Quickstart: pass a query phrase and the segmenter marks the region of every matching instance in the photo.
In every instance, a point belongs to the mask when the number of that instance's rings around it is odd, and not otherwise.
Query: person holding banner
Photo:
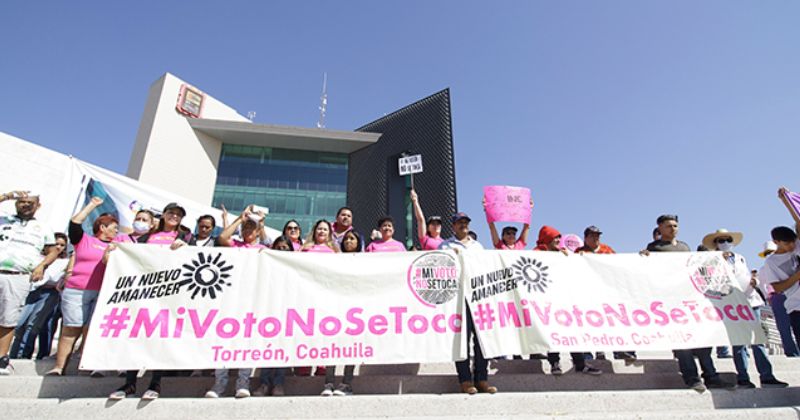
[[[366,248],[366,252],[405,252],[406,250],[404,245],[400,242],[394,239],[393,238],[394,229],[393,224],[393,218],[390,216],[385,216],[378,221],[378,227],[381,237],[381,238],[370,243]]]
[[[354,374],[355,365],[346,365],[344,368],[344,375],[342,381],[338,387],[334,387],[335,371],[336,366],[326,366],[325,383],[321,396],[345,396],[352,395],[353,391],[351,385]],[[362,246],[360,237],[353,230],[346,232],[342,240],[341,249],[341,253],[348,253],[361,252]]]
[[[463,303],[468,306],[465,311],[467,316],[466,323],[466,331],[467,355],[466,360],[455,362],[461,392],[473,395],[479,392],[493,394],[499,390],[488,383],[488,362],[483,355],[475,327],[471,311],[466,301]],[[470,250],[483,250],[481,243],[471,238],[469,227],[471,219],[466,213],[458,212],[451,217],[454,236],[442,242],[439,249],[447,249],[466,252]],[[471,340],[474,365],[473,371],[470,371],[470,359],[469,344]]]
[[[331,231],[330,235],[333,241],[339,246],[340,246],[345,233],[350,230],[354,230],[352,209],[348,207],[342,207],[337,211],[336,220],[331,227]],[[365,246],[365,242],[362,235],[356,231],[356,233],[362,238],[361,243]]]
[[[291,247],[293,251],[299,251],[302,247],[303,243],[302,238],[302,232],[301,228],[299,224],[296,220],[292,219],[287,222],[284,226],[282,232],[282,236],[290,241]]]
[[[436,250],[444,239],[441,237],[442,221],[441,217],[437,216],[431,216],[426,220],[420,204],[417,193],[412,189],[410,192],[410,197],[414,210],[415,217],[417,222],[417,235],[422,250]]]
[[[704,392],[707,388],[734,388],[734,384],[723,381],[718,375],[711,356],[712,348],[685,349],[680,349],[672,351],[678,360],[680,372],[685,384],[690,388],[698,392]],[[677,215],[664,214],[658,217],[657,222],[660,238],[649,243],[646,248],[639,253],[647,257],[651,252],[692,252],[687,243],[677,239],[679,228]],[[703,371],[703,380],[701,383],[694,357],[697,357]]]
[[[723,257],[731,267],[735,278],[744,292],[757,321],[760,319],[760,309],[765,303],[757,291],[757,277],[751,273],[743,256],[733,252],[734,247],[741,243],[743,236],[740,232],[730,232],[725,229],[720,229],[703,237],[703,245],[710,250],[723,252]],[[754,344],[750,346],[753,352],[756,366],[760,376],[761,387],[787,387],[787,383],[777,380],[773,374],[767,351],[763,344]],[[744,388],[755,388],[755,385],[751,382],[747,371],[748,361],[748,355],[746,346],[738,345],[732,349],[735,367],[737,371],[737,387]]]
[[[89,203],[70,220],[68,231],[70,243],[74,246],[75,263],[61,295],[62,329],[58,343],[55,367],[45,374],[52,376],[61,376],[77,339],[82,335],[85,339],[102,283],[108,257],[110,246],[118,234],[118,219],[110,214],[101,214],[93,223],[93,235],[84,234],[82,224],[91,213],[104,202],[100,197],[92,197]]]
[[[281,368],[261,368],[259,377],[261,384],[253,393],[254,396],[285,396],[284,384],[287,368],[279,367]],[[282,235],[275,239],[271,245],[271,249],[279,251],[284,251],[293,252],[292,243],[292,239]]]
[[[211,215],[202,215],[197,220],[196,228],[197,234],[193,235],[188,244],[189,246],[212,247],[216,245],[216,238],[212,236],[212,234],[216,226],[216,219]]]
[[[569,255],[569,252],[560,246],[561,233],[556,229],[550,226],[545,225],[540,230],[535,251],[561,252],[565,255]],[[586,364],[586,353],[580,352],[572,352],[571,356],[575,372],[578,372],[590,375],[601,375],[603,371]],[[551,368],[551,375],[558,376],[564,374],[560,364],[560,354],[556,352],[547,353],[547,359]]]
[[[144,209],[138,211],[135,216],[132,228],[132,232],[120,235],[116,238],[115,242],[124,243],[133,243],[138,242],[138,238],[150,232],[156,225],[156,218],[154,212]]]
[[[191,239],[191,231],[180,223],[186,214],[185,209],[177,203],[173,202],[166,205],[159,220],[157,228],[150,232],[139,237],[137,242],[142,243],[161,245],[171,245],[176,242],[179,241],[186,245]]]
[[[324,219],[320,219],[314,225],[312,231],[301,248],[301,252],[334,253],[341,252],[333,238],[331,224]],[[293,370],[297,376],[310,376],[312,367],[305,366],[303,367],[297,367]],[[326,368],[323,366],[317,366],[315,373],[316,377],[326,375]],[[342,215],[344,211],[351,215],[349,208],[338,212]],[[341,239],[345,239],[343,234]],[[351,226],[349,230],[353,230]]]

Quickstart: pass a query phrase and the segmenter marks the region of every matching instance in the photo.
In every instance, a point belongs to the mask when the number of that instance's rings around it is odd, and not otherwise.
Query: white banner
[[[81,369],[185,369],[321,365],[362,363],[373,364],[453,361],[465,357],[461,329],[461,315],[464,301],[459,282],[459,265],[456,254],[448,252],[365,254],[329,254],[283,252],[267,250],[183,247],[175,251],[154,245],[122,244],[111,256],[90,328],[81,363]]]
[[[81,198],[79,207],[84,205],[93,196],[99,196],[105,200],[104,204],[96,210],[97,214],[108,211],[117,214],[120,221],[120,225],[124,227],[131,227],[136,214],[140,209],[150,210],[156,214],[160,214],[164,207],[171,202],[178,202],[188,213],[181,223],[193,230],[198,217],[209,214],[215,217],[218,226],[222,226],[221,210],[182,198],[171,193],[87,163],[76,160],[77,169],[85,176],[85,194]],[[282,232],[265,226],[268,237],[275,240]],[[233,219],[235,215],[228,216]],[[238,211],[242,209],[230,209]],[[89,217],[90,221],[95,217]]]
[[[697,348],[721,345],[763,343],[766,339],[758,321],[733,276],[731,267],[718,252],[652,254],[646,257],[635,254],[567,256],[557,252],[513,251],[486,251],[462,254],[465,295],[486,358],[506,355],[540,353],[551,351],[597,351],[662,350]]]

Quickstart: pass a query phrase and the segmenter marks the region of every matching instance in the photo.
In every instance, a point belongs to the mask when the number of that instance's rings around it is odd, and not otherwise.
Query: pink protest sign
[[[800,194],[788,191],[785,192],[785,197],[795,215],[800,217]]]
[[[565,248],[574,253],[576,249],[581,248],[584,244],[582,239],[578,235],[574,234],[567,234],[562,236],[560,243],[561,248]]]
[[[504,186],[485,186],[484,190],[485,206],[488,222],[500,221],[509,222],[516,222],[530,224],[531,216],[531,194],[530,189],[522,187]]]

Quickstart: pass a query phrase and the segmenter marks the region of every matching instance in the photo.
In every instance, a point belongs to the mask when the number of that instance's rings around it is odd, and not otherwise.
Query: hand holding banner
[[[784,194],[785,201],[790,210],[795,218],[800,218],[800,194],[792,192],[788,190],[783,190]]]
[[[488,222],[492,223],[496,221],[515,222],[530,224],[531,218],[531,194],[530,189],[522,187],[506,186],[484,186],[485,208]]]

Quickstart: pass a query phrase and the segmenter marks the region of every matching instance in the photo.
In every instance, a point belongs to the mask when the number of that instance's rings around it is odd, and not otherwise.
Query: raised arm
[[[81,224],[85,221],[89,214],[103,203],[103,199],[96,197],[92,197],[89,203],[82,209],[79,212],[72,216],[71,221],[76,224]]]
[[[491,238],[491,243],[493,248],[502,240],[499,236],[494,222],[489,222],[487,213],[487,222],[489,226]],[[482,200],[482,205],[486,214],[486,200],[485,195]]]
[[[251,206],[246,207],[234,221],[223,229],[218,239],[219,245],[227,247],[231,246],[232,241],[232,237],[236,230],[242,223],[245,219],[244,218],[248,217],[251,212]]]
[[[523,225],[523,228],[520,234],[520,239],[523,243],[528,244],[528,241],[527,241],[530,229],[530,225],[526,223],[526,224]],[[533,211],[534,205],[533,199],[531,199],[530,202],[531,212]]]
[[[412,189],[410,192],[410,198],[412,202],[414,211],[415,217],[417,221],[417,229],[418,239],[421,241],[423,237],[427,234],[426,229],[426,221],[422,210],[418,200],[418,196],[416,192]]]
[[[223,225],[223,229],[228,227],[229,223],[228,218],[228,212],[224,205],[225,204],[221,204],[222,212],[221,216]]]
[[[788,191],[785,187],[781,187],[778,191],[779,198],[783,203],[791,215],[795,223],[796,232],[800,235],[800,215],[798,215],[787,199],[786,194]]]

